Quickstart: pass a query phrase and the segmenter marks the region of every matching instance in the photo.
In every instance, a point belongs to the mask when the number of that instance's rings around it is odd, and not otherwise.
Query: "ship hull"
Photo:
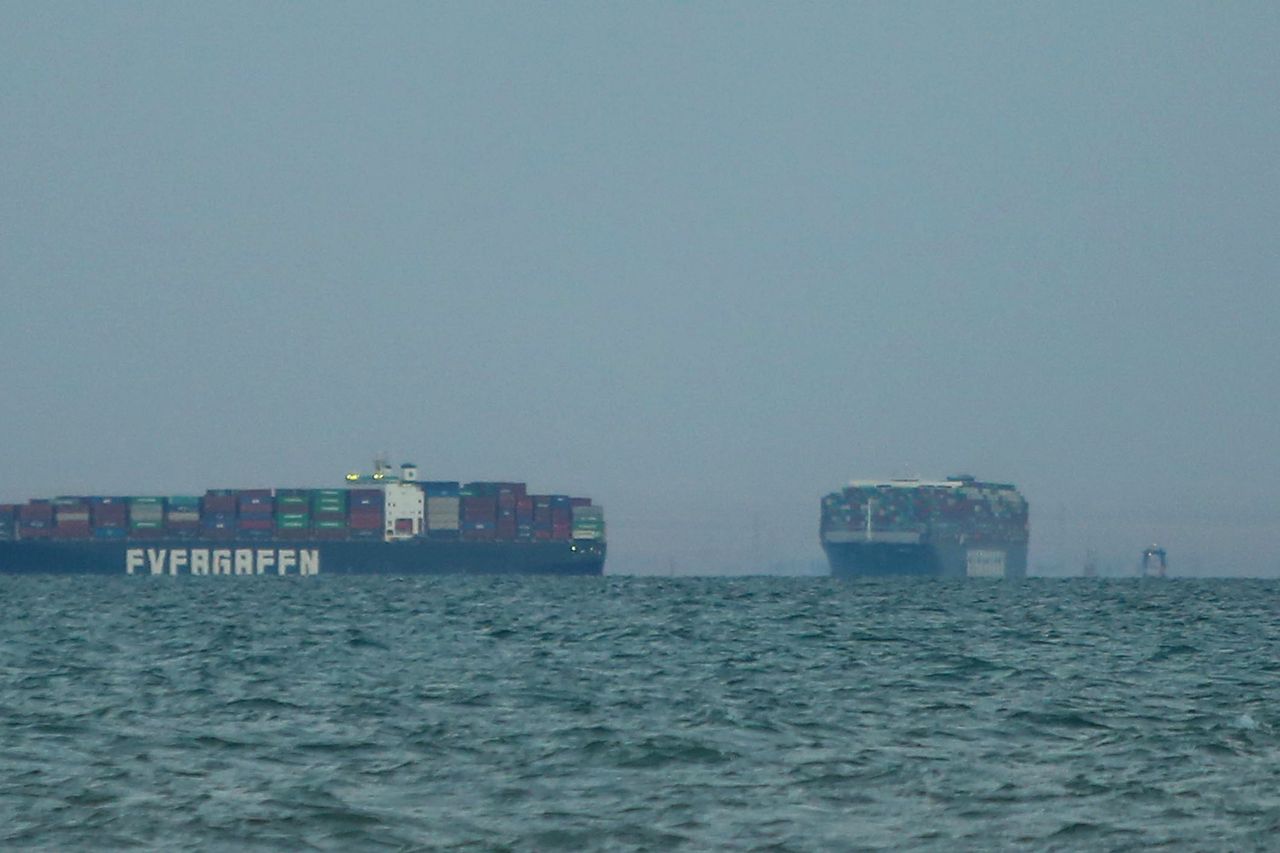
[[[833,577],[882,577],[905,576],[928,577],[979,577],[1020,578],[1026,576],[1027,546],[1021,543],[1000,543],[965,544],[958,542],[923,543],[863,542],[825,542],[824,547]]]
[[[602,575],[606,548],[599,542],[486,542],[415,539],[401,542],[363,541],[179,541],[169,540],[109,542],[53,540],[0,541],[0,574],[173,575],[441,575],[445,574],[508,575]]]

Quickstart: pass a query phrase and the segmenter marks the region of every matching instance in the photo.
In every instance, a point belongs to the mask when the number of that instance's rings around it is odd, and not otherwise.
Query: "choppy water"
[[[1280,584],[1256,581],[839,582],[828,579],[386,578],[9,578],[0,578],[0,848],[520,849],[1119,849],[1162,845],[1190,849],[1275,849],[1280,833]]]

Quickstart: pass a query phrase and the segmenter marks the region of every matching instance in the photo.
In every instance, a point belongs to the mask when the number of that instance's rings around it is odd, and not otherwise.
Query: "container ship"
[[[1028,503],[1013,485],[978,481],[967,474],[934,481],[907,479],[853,481],[842,490],[826,495],[821,503],[820,538],[834,577],[887,576],[986,577],[1025,578],[1029,536]]]
[[[434,574],[513,574],[602,575],[606,548],[603,509],[588,498],[554,494],[529,494],[523,482],[419,481],[416,465],[403,464],[397,472],[380,459],[371,475],[347,474],[345,489],[214,489],[202,495],[57,497],[0,506],[0,574],[201,575]]]

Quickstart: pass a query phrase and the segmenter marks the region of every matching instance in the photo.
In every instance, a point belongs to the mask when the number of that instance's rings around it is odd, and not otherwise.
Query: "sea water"
[[[842,581],[825,578],[319,578],[0,577],[0,848],[632,850],[1055,849],[1275,849],[1280,843],[1280,583],[1219,580]]]

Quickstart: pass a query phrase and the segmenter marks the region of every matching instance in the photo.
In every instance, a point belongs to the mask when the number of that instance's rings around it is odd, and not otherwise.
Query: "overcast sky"
[[[589,494],[607,507],[611,572],[747,572],[814,567],[819,497],[854,477],[967,473],[1018,484],[1032,504],[1032,571],[1078,573],[1086,547],[1126,572],[1152,539],[1167,545],[1176,572],[1280,574],[1280,5],[1273,2],[1135,3],[32,3],[0,4],[0,501],[58,494],[182,493],[220,487],[333,485],[380,450],[419,463],[428,479],[526,479],[535,491]]]

